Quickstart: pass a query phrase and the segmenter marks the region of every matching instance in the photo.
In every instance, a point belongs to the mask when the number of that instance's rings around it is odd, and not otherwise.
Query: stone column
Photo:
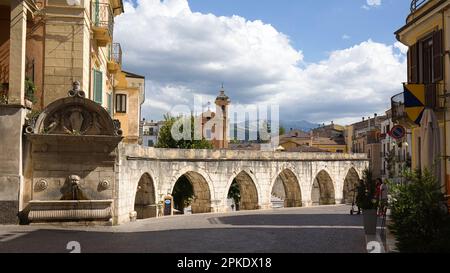
[[[22,128],[26,112],[22,107],[4,105],[0,105],[0,134],[3,138],[0,142],[0,224],[9,224],[18,222],[17,213],[21,210],[20,205],[20,195],[23,178],[22,171],[23,160],[22,149]]]
[[[9,104],[24,105],[24,91],[25,71],[26,49],[27,16],[27,10],[23,1],[17,0],[12,0],[11,5],[10,39],[10,61],[9,70],[10,68],[9,77],[9,87],[8,98]]]
[[[0,224],[11,224],[18,223],[18,213],[21,209],[21,190],[23,178],[23,150],[22,129],[25,117],[27,111],[24,107],[25,54],[26,44],[26,21],[27,10],[23,1],[15,0],[11,0],[11,7],[10,38],[10,63],[8,105],[0,105],[0,134],[3,138],[0,142]]]

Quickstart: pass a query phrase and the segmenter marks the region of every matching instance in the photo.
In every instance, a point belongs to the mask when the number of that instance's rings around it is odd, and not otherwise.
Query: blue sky
[[[315,62],[324,59],[330,51],[347,48],[355,44],[371,39],[377,42],[392,44],[396,41],[394,31],[401,27],[404,23],[409,10],[410,0],[383,0],[379,6],[375,6],[367,10],[363,6],[369,7],[365,0],[189,0],[192,11],[196,11],[204,13],[212,13],[219,16],[239,15],[251,20],[259,20],[272,25],[281,32],[289,36],[294,47],[303,50],[306,62]],[[343,39],[344,35],[348,36]]]
[[[124,50],[124,69],[146,76],[146,99],[142,112],[146,119],[158,120],[178,106],[192,107],[195,98],[201,97],[204,102],[213,102],[223,81],[227,93],[235,106],[254,107],[263,104],[279,105],[282,121],[306,120],[317,123],[327,123],[331,121],[346,124],[377,113],[382,115],[390,106],[390,97],[402,91],[402,84],[406,79],[406,48],[395,40],[394,32],[403,25],[409,10],[411,0],[203,0],[125,0],[125,13],[116,19],[115,40],[121,43]]]

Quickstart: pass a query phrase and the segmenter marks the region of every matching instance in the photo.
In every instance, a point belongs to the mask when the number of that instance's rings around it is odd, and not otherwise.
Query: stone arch
[[[190,183],[193,189],[194,197],[193,202],[191,205],[193,214],[204,213],[208,213],[212,212],[212,197],[210,185],[206,179],[205,176],[195,171],[188,171],[183,174],[179,176],[173,185],[172,192],[174,191],[176,185],[182,177],[186,177]]]
[[[335,196],[335,189],[333,181],[328,172],[324,170],[322,170],[314,177],[311,195],[313,205],[332,205],[336,203]]]
[[[240,192],[241,197],[240,206],[240,210],[256,210],[260,208],[259,203],[259,192],[258,186],[256,182],[256,178],[246,171],[242,171],[235,176],[234,176],[228,184],[226,189],[226,193],[228,196],[228,192],[234,181],[238,184]]]
[[[285,169],[277,176],[271,185],[270,189],[271,193],[271,196],[275,196],[284,200],[284,207],[302,207],[302,195],[300,186],[299,181],[296,176],[294,172],[289,169]]]
[[[355,168],[351,167],[348,171],[344,181],[343,192],[343,203],[346,204],[351,204],[353,201],[355,196],[356,188],[360,179],[360,177],[358,173]]]
[[[154,182],[151,176],[147,172],[140,177],[138,184],[135,197],[134,208],[137,214],[137,219],[145,219],[154,217],[158,216],[157,215],[156,194]]]

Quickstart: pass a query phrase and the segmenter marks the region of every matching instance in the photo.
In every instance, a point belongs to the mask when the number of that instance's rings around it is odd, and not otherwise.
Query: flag
[[[421,84],[404,84],[404,92],[405,110],[409,118],[416,124],[420,125],[421,120],[425,109],[425,85]]]

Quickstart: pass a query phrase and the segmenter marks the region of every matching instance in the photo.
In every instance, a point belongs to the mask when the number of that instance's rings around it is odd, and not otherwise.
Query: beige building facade
[[[140,107],[144,99],[145,87],[145,78],[128,72],[122,72],[122,52],[120,44],[114,41],[114,19],[124,12],[122,0],[83,0],[77,1],[55,0],[0,0],[0,134],[4,136],[0,145],[0,217],[0,222],[18,222],[17,212],[22,211],[29,206],[35,192],[36,178],[40,171],[38,156],[33,149],[44,144],[44,150],[50,149],[49,144],[55,151],[67,149],[75,154],[79,151],[75,148],[57,146],[23,134],[31,134],[38,118],[48,115],[55,102],[68,107],[68,111],[56,110],[53,117],[54,127],[44,124],[45,129],[39,134],[46,134],[57,129],[70,135],[99,134],[108,127],[112,141],[101,149],[107,159],[110,146],[117,142],[117,137],[122,137],[126,143],[139,143],[139,131]],[[71,163],[73,168],[58,166],[60,159],[55,158],[55,166],[48,166],[47,176],[63,178],[69,176],[69,169],[79,173],[82,181],[85,170],[74,167],[75,163]],[[88,181],[102,173],[107,175],[106,180],[113,183],[107,174],[114,170],[113,165],[95,167]],[[86,108],[76,101],[68,102],[67,97],[70,90],[72,95],[85,99]],[[116,92],[126,96],[125,101],[117,102]],[[80,157],[75,156],[74,162],[84,164]],[[83,159],[87,162],[90,157],[88,149]],[[118,112],[122,104],[126,104],[126,111]],[[94,142],[106,138],[98,137]],[[123,123],[123,129],[118,128]],[[95,108],[90,102],[95,103]]]

